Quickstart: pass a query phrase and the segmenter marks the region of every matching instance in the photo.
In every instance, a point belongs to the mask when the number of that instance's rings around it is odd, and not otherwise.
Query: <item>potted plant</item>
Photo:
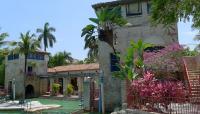
[[[53,83],[52,88],[52,93],[53,91],[52,95],[57,96],[59,92],[60,86],[61,85],[57,83]]]
[[[70,94],[72,94],[74,90],[72,89],[74,88],[72,84],[67,84],[67,95],[70,96],[72,95]]]

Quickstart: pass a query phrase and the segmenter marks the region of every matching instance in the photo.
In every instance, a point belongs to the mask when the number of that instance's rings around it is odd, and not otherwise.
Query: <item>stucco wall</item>
[[[126,50],[129,45],[131,40],[137,41],[137,40],[141,38],[144,42],[153,44],[158,45],[167,45],[174,42],[178,42],[178,33],[177,26],[175,23],[174,28],[173,34],[169,34],[166,28],[163,28],[163,26],[159,25],[156,27],[152,27],[151,24],[150,20],[150,16],[147,12],[147,6],[146,2],[142,2],[142,15],[136,16],[126,16],[126,7],[125,5],[121,6],[121,12],[122,16],[128,20],[129,26],[122,27],[118,27],[114,30],[114,34],[116,34],[116,43],[115,47],[120,54],[122,59],[125,54],[126,54]],[[99,41],[99,55],[100,69],[103,70],[104,74],[104,93],[105,91],[104,99],[106,110],[107,111],[112,111],[115,107],[119,107],[121,103],[126,102],[126,83],[123,81],[118,80],[120,79],[113,78],[110,69],[110,55],[113,51],[106,43]]]
[[[48,90],[48,78],[40,78],[40,95],[42,95],[46,94],[46,93]]]
[[[8,90],[8,83],[14,79],[15,79],[15,81],[16,87],[15,85],[16,93],[16,97],[18,98],[22,98],[24,89],[24,85],[25,83],[25,87],[30,84],[31,85],[34,87],[35,95],[36,96],[38,96],[40,91],[39,86],[40,86],[39,77],[37,76],[47,74],[47,67],[48,59],[48,55],[45,55],[45,60],[34,60],[28,59],[27,62],[27,67],[32,63],[34,62],[35,64],[35,66],[33,66],[33,73],[36,73],[36,75],[27,77],[26,75],[26,81],[24,84],[24,64],[25,62],[24,57],[23,55],[19,55],[19,59],[12,60],[8,60],[6,56],[5,63],[5,89]]]

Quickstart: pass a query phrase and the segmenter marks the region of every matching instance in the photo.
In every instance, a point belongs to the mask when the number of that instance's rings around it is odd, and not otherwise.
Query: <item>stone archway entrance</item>
[[[29,85],[26,86],[25,91],[25,97],[28,98],[33,98],[34,96],[34,87],[33,86],[29,84]]]

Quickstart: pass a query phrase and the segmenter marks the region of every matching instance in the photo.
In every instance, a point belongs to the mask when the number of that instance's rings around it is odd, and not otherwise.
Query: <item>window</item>
[[[147,13],[150,14],[151,12],[151,3],[149,2],[147,2]]]
[[[155,53],[156,53],[165,48],[164,46],[153,46],[151,47],[147,47],[144,51],[148,53],[154,52]]]
[[[141,2],[138,1],[137,3],[128,4],[126,7],[126,15],[129,16],[138,15],[142,15],[142,6]]]
[[[11,60],[19,59],[19,54],[10,54],[9,56],[8,54],[8,58],[9,62]]]
[[[118,66],[120,60],[121,59],[114,54],[112,53],[110,54],[110,58],[111,62],[110,60],[111,65],[110,68],[111,72],[118,71],[120,70]]]
[[[28,59],[39,60],[44,60],[44,55],[42,54],[37,54],[39,53],[35,54],[31,53],[28,55]]]
[[[28,66],[28,73],[32,73],[32,69],[33,71],[32,67],[33,66]]]

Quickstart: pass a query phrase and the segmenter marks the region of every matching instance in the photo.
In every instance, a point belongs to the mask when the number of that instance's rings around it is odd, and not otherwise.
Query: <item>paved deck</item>
[[[24,110],[29,112],[33,112],[35,111],[49,109],[53,109],[61,107],[61,105],[52,104],[46,105],[41,104],[39,101],[31,101],[23,105],[19,104],[19,101],[11,101],[4,103],[0,104],[0,110]]]

